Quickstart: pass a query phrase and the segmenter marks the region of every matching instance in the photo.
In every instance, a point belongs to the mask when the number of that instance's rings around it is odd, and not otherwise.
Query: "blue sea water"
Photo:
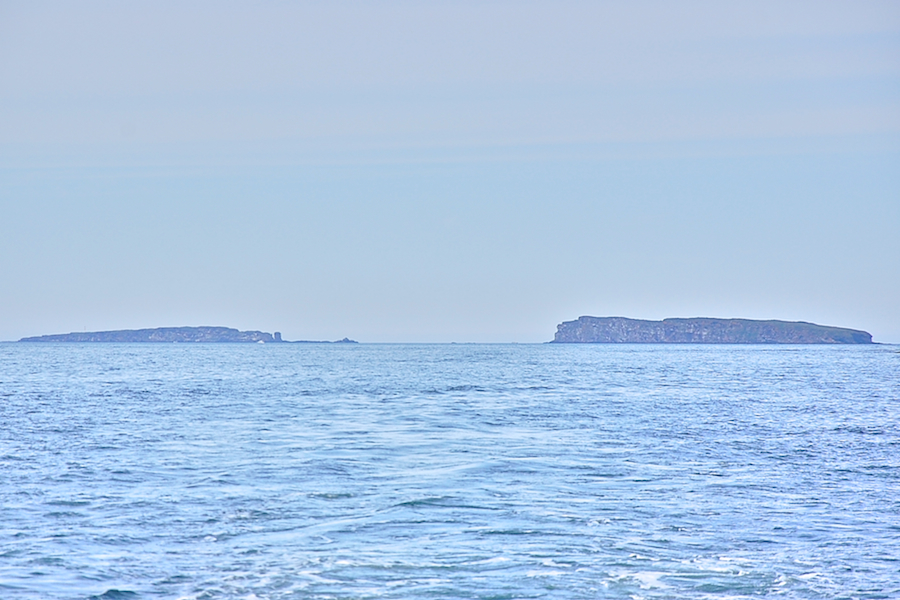
[[[309,599],[750,598],[900,598],[900,347],[888,346],[454,345],[308,345],[0,344],[0,599]]]

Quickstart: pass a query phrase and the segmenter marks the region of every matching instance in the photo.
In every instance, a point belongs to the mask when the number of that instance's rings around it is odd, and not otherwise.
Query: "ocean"
[[[900,598],[900,346],[859,346],[239,344],[31,344],[0,343],[0,599],[191,599],[446,599],[877,598]]]

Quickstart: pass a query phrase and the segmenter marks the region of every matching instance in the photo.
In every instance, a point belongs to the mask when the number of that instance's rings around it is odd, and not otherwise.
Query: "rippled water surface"
[[[900,348],[893,346],[404,345],[208,345],[0,344],[0,599],[84,599],[489,598],[900,598]]]

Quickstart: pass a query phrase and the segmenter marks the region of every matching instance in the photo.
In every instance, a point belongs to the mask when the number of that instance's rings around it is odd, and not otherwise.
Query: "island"
[[[844,328],[824,326],[806,322],[792,322],[776,320],[724,319],[716,318],[668,318],[661,321],[640,320],[621,317],[602,317],[582,316],[576,320],[560,323],[552,343],[629,343],[702,344],[873,344],[872,337],[868,332]]]
[[[290,342],[283,340],[280,332],[270,333],[259,331],[240,331],[234,328],[201,326],[202,327],[167,327],[147,329],[91,332],[78,332],[21,338],[18,342],[58,342],[81,343],[89,342],[106,343],[352,343],[358,343],[347,338],[333,342],[303,340],[296,342]]]

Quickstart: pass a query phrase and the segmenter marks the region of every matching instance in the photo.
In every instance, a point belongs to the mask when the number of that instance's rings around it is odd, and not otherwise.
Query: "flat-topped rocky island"
[[[357,343],[353,340],[344,338],[335,342],[315,341],[304,341],[290,342],[282,339],[280,332],[270,333],[259,331],[240,331],[234,328],[201,326],[202,327],[167,327],[147,329],[91,332],[77,332],[21,338],[19,342],[118,343]]]
[[[818,325],[813,323],[766,320],[699,318],[670,318],[659,321],[642,320],[619,317],[601,317],[583,316],[576,320],[560,323],[552,343],[639,343],[722,344],[873,344],[872,337],[867,331]]]

